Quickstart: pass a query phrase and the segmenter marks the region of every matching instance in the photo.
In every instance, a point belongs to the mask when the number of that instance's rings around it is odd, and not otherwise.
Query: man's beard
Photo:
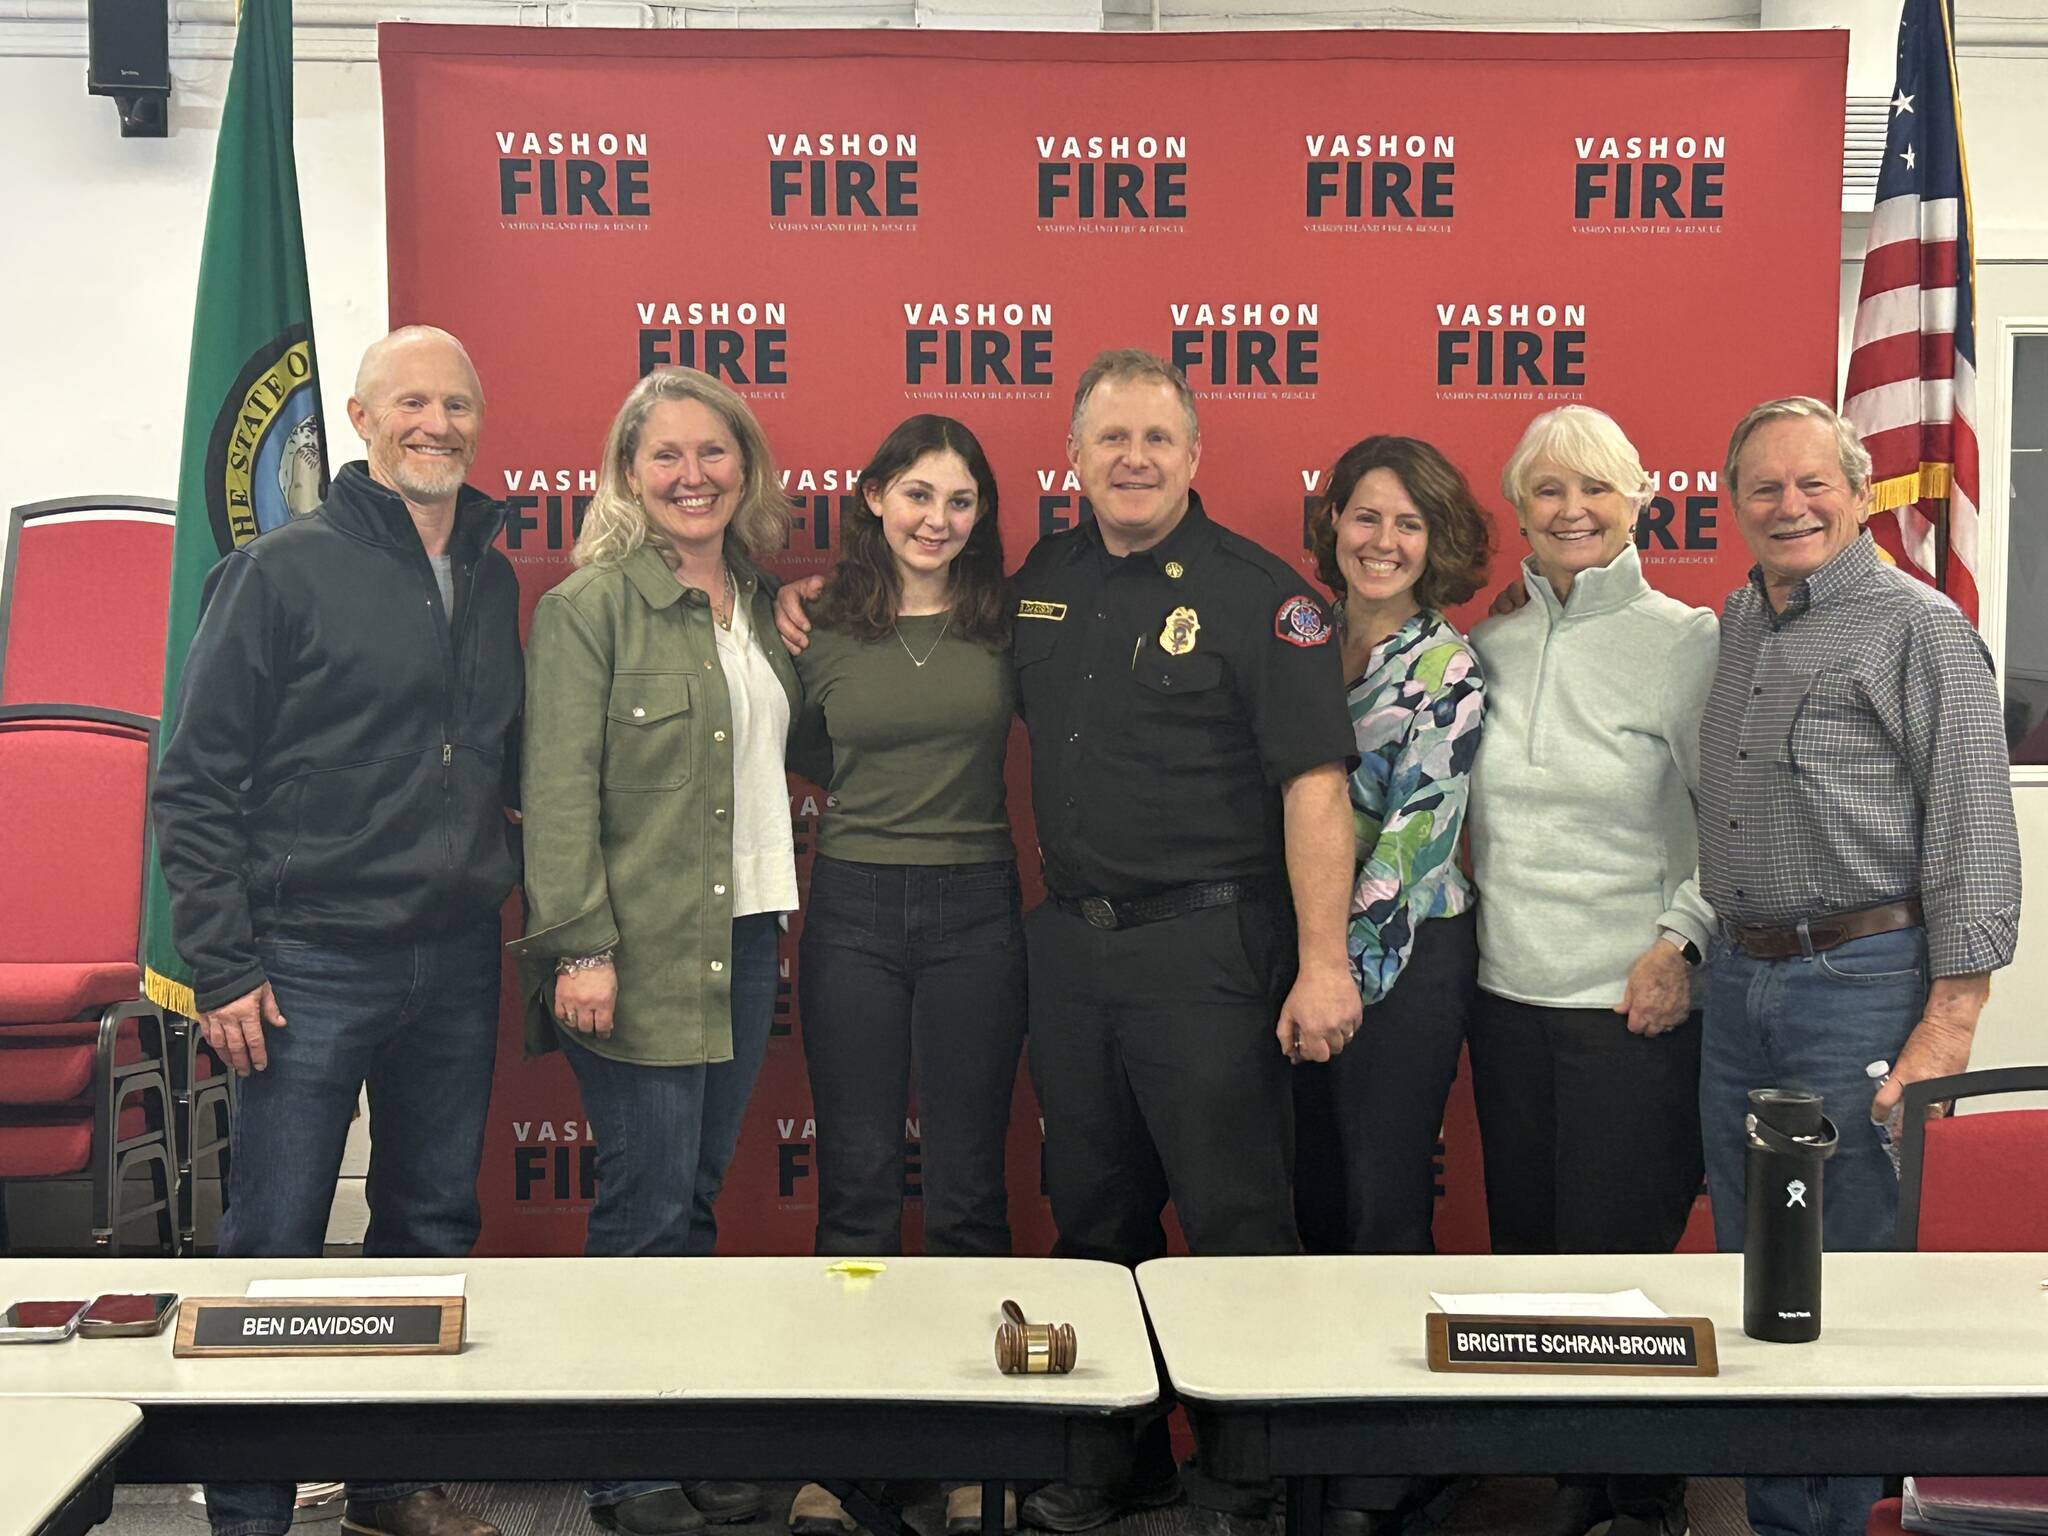
[[[459,456],[451,455],[438,469],[417,464],[408,456],[401,453],[400,461],[393,471],[394,482],[401,493],[414,501],[441,501],[457,492],[463,484],[466,466]]]

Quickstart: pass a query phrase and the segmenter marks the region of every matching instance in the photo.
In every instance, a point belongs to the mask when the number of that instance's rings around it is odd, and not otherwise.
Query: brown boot
[[[792,1536],[845,1536],[860,1529],[857,1522],[847,1513],[836,1496],[817,1483],[806,1483],[800,1488],[793,1501],[787,1523]]]
[[[351,1498],[345,1503],[341,1519],[341,1529],[363,1536],[501,1536],[497,1526],[460,1510],[441,1487],[424,1488],[402,1498],[372,1503]]]
[[[971,1483],[954,1486],[947,1492],[945,1528],[948,1536],[977,1536],[982,1528],[982,1490],[980,1485]],[[1014,1490],[1006,1485],[1004,1491],[1003,1518],[1002,1529],[1007,1533],[1017,1528],[1017,1504]]]

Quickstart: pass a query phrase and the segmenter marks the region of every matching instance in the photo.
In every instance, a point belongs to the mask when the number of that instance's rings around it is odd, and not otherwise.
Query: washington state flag
[[[267,530],[318,505],[327,490],[327,470],[293,147],[292,23],[289,0],[242,0],[209,200],[198,283],[178,487],[159,744],[174,730],[183,665],[198,623],[204,578],[221,557]],[[174,946],[168,893],[152,848],[145,893],[143,956],[145,992],[158,1005],[195,1017],[190,971]]]

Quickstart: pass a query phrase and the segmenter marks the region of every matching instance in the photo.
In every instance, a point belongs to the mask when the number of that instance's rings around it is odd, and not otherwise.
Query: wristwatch
[[[1696,968],[1703,963],[1704,956],[1696,944],[1684,935],[1669,929],[1660,929],[1660,937],[1666,942],[1678,949],[1688,966]]]

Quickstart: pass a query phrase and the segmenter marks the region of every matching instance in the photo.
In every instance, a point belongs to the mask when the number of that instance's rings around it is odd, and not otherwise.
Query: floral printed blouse
[[[1357,865],[1348,935],[1349,960],[1364,1003],[1370,1005],[1388,995],[1407,960],[1420,922],[1465,912],[1475,906],[1475,892],[1457,863],[1457,847],[1466,810],[1470,771],[1480,742],[1484,709],[1484,680],[1476,657],[1459,631],[1427,609],[1411,618],[1370,653],[1363,675],[1349,687],[1347,698],[1359,760],[1349,779]]]

